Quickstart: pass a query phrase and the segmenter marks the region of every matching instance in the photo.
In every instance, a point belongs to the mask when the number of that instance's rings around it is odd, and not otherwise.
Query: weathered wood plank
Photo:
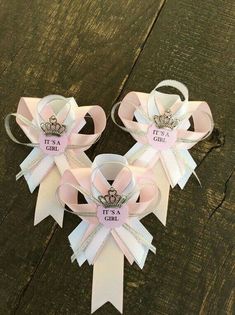
[[[190,89],[191,100],[206,99],[211,106],[217,127],[210,139],[196,146],[191,152],[199,164],[198,173],[203,184],[203,189],[199,188],[193,177],[182,192],[177,187],[171,193],[167,229],[163,228],[152,215],[143,221],[153,235],[157,249],[157,256],[150,255],[142,272],[135,266],[125,265],[125,277],[124,314],[162,314],[166,315],[177,314],[199,314],[203,315],[232,314],[232,283],[233,261],[232,254],[233,246],[234,196],[231,192],[233,185],[232,171],[234,154],[232,147],[234,133],[233,98],[233,76],[229,74],[235,69],[232,62],[234,39],[233,1],[210,0],[206,1],[181,0],[177,1],[168,0],[163,9],[123,91],[122,95],[131,90],[150,91],[154,83],[166,78],[182,80]],[[80,269],[75,265],[70,265],[69,257],[71,253],[65,238],[76,224],[72,218],[67,217],[64,229],[56,233],[28,289],[23,297],[18,310],[19,314],[23,313],[30,314],[37,313],[42,305],[47,308],[49,314],[88,314],[90,308],[91,276],[92,270],[87,265]],[[129,136],[121,132],[110,121],[104,139],[97,148],[96,153],[105,152],[125,153],[133,142]],[[112,306],[107,304],[96,314],[117,314]]]
[[[14,112],[21,95],[41,97],[48,94],[61,94],[67,96],[74,96],[80,104],[101,104],[105,108],[111,105],[117,96],[133,65],[138,56],[161,6],[163,1],[150,0],[137,4],[135,0],[109,1],[35,1],[0,1],[0,45],[1,53],[0,68],[1,72],[0,85],[1,100],[0,113],[2,118],[9,112]],[[19,169],[19,164],[29,151],[12,143],[6,137],[1,123],[1,132],[2,138],[0,149],[2,158],[0,166],[1,174],[1,198],[0,231],[1,235],[0,272],[0,314],[22,313],[26,312],[17,307],[22,307],[21,299],[27,291],[34,296],[34,291],[31,287],[32,280],[36,270],[43,261],[44,254],[49,251],[48,245],[56,230],[56,226],[50,219],[44,220],[38,227],[33,227],[33,210],[35,205],[37,193],[30,195],[24,181],[15,183],[14,176]],[[52,267],[59,267],[59,275],[55,274],[55,278],[52,282],[62,288],[60,292],[54,292],[52,300],[48,294],[44,295],[45,301],[33,311],[35,314],[76,313],[79,307],[79,313],[83,313],[83,309],[89,309],[89,296],[84,295],[84,306],[78,301],[72,305],[65,299],[61,304],[56,302],[60,294],[65,294],[63,287],[64,280],[60,279],[61,271],[67,269],[67,277],[69,281],[71,274],[71,266],[69,262],[70,251],[67,242],[68,233],[76,223],[73,217],[66,216],[68,222],[64,231],[59,229],[56,233],[63,235],[62,243],[58,243],[57,252],[66,251],[61,263],[56,259],[50,262]],[[84,284],[78,282],[80,294],[84,292],[85,284],[90,286],[91,273],[88,267]],[[76,297],[77,286],[74,292],[66,292],[67,296]],[[48,277],[40,279],[46,283]],[[26,306],[27,312],[31,312],[30,307]],[[64,262],[69,268],[65,267]]]

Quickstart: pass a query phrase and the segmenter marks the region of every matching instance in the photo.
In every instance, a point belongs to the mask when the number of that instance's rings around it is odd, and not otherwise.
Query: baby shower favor
[[[67,98],[57,95],[50,95],[41,99],[24,97],[21,98],[18,106],[17,113],[10,114],[6,117],[5,122],[6,130],[9,136],[15,143],[34,148],[20,165],[21,170],[16,176],[17,180],[23,176],[25,177],[31,193],[40,185],[35,212],[34,225],[38,223],[48,216],[51,215],[61,227],[63,223],[64,210],[55,198],[55,193],[60,181],[61,176],[65,170],[75,167],[86,167],[92,163],[84,152],[99,138],[106,125],[106,119],[105,114],[102,108],[98,106],[88,106],[78,107],[74,98]],[[17,140],[11,131],[9,121],[11,116],[16,116],[16,121],[30,141],[29,143],[23,143]],[[81,129],[86,125],[86,118],[92,119],[94,126],[94,134],[84,134],[80,133]]]
[[[202,101],[188,101],[188,90],[185,85],[177,81],[171,80],[166,80],[159,83],[156,87],[150,94],[138,92],[131,92],[126,95],[122,101],[114,106],[112,110],[112,120],[122,129],[130,133],[137,142],[125,155],[130,164],[151,168],[153,176],[159,181],[157,181],[162,197],[160,203],[154,212],[161,222],[165,225],[166,223],[169,192],[170,185],[172,188],[177,184],[183,189],[192,173],[198,178],[195,172],[196,164],[189,152],[190,148],[200,141],[208,137],[211,133],[213,129],[213,118],[209,107],[207,103]],[[184,96],[183,101],[178,95],[172,94],[165,94],[156,90],[166,86],[174,87]],[[116,122],[115,115],[115,111],[118,106],[118,115],[125,126],[121,126]]]

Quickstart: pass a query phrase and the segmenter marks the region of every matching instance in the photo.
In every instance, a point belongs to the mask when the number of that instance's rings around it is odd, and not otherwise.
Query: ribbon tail
[[[85,166],[88,167],[90,167],[92,163],[88,156],[87,156],[85,152],[81,151],[77,156],[77,158],[80,162],[81,163]]]
[[[169,181],[164,169],[160,160],[158,160],[155,166],[152,170],[153,172],[154,177],[157,181],[159,190],[160,190],[160,199],[159,203],[153,211],[153,212],[163,225],[166,226],[167,214],[169,197],[170,185]]]
[[[182,176],[184,172],[185,171],[181,169],[181,166],[183,165],[179,164],[179,161],[175,154],[169,149],[161,151],[161,153],[160,158],[164,169],[167,176],[170,184],[173,189],[177,184],[179,180]]]
[[[70,245],[73,251],[74,253],[80,244],[89,226],[88,222],[82,221],[70,234],[68,238],[69,238]],[[79,266],[83,266],[81,265],[86,261],[86,257],[84,252],[77,256],[76,255],[76,259]]]
[[[52,158],[48,156],[43,157],[42,154],[41,150],[35,147],[20,165],[21,171],[18,175],[17,173],[16,179],[18,179],[22,176],[24,176],[29,188],[30,192],[32,193],[49,171],[51,169],[54,162],[53,158]]]
[[[63,223],[64,211],[64,207],[60,204],[56,198],[56,192],[58,185],[59,187],[61,177],[59,171],[55,165],[42,181],[39,188],[39,191],[36,205],[34,221],[34,225],[36,225],[44,219],[49,216],[49,215],[53,217],[56,222],[62,227]]]
[[[138,160],[142,153],[143,154],[145,152],[146,148],[146,146],[142,144],[137,142],[133,147],[126,152],[125,156],[130,164],[132,164],[137,160]]]
[[[152,164],[151,160],[155,160],[153,167],[151,169],[153,176],[153,178],[157,180],[158,187],[161,193],[159,204],[154,208],[153,212],[163,225],[167,225],[166,224],[168,205],[170,185],[169,180],[165,171],[162,164],[161,160],[155,157],[157,153],[154,153],[154,150],[150,150],[146,149],[142,144],[136,143],[125,155],[129,162],[133,162],[133,159],[136,160],[135,165],[138,165],[147,167]],[[145,149],[146,153],[141,152]]]
[[[152,236],[147,230],[141,223],[138,219],[133,218],[129,222],[129,224],[125,224],[122,226],[115,229],[116,232],[130,253],[133,257],[138,266],[142,269],[143,269],[147,255],[149,250],[155,252],[155,248],[151,243],[153,238]]]
[[[94,264],[93,273],[92,296],[91,313],[95,312],[99,308],[104,304],[108,302],[112,303],[117,310],[121,313],[123,312],[123,288],[124,266],[124,256],[122,252],[116,243],[113,237],[109,237],[106,242],[100,254],[97,258]]]
[[[90,167],[92,163],[88,156],[83,152],[79,152],[79,154],[74,154],[76,153],[72,150],[68,150],[65,154],[68,160],[71,167],[71,168],[84,167]]]
[[[200,185],[201,185],[200,181],[195,172],[195,169],[197,165],[196,163],[187,149],[182,149],[177,152],[179,154],[180,158],[184,164],[185,166],[185,172],[178,182],[179,185],[181,189],[183,189],[191,175],[194,174],[197,179],[198,180]]]

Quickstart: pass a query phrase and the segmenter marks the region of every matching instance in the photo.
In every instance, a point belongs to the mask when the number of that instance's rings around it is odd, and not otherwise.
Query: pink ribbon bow
[[[122,129],[131,133],[131,134],[137,142],[125,155],[130,163],[134,165],[139,165],[152,168],[156,178],[161,178],[161,182],[158,182],[162,195],[161,203],[158,208],[158,212],[157,216],[164,225],[166,224],[167,207],[169,192],[169,186],[173,187],[177,184],[183,189],[185,185],[192,173],[197,177],[195,173],[196,164],[188,151],[192,147],[198,142],[204,139],[210,135],[213,129],[213,118],[209,107],[207,103],[199,101],[188,101],[188,90],[183,84],[177,81],[170,80],[166,80],[159,83],[156,87],[150,94],[137,92],[129,92],[124,99],[113,107],[112,114],[113,121]],[[185,97],[183,102],[178,95],[160,93],[155,90],[164,86],[170,86],[179,90]],[[125,127],[118,125],[113,114],[118,105],[119,107],[118,114]],[[193,122],[193,130],[189,129]]]
[[[21,170],[16,176],[17,181],[22,176],[24,176],[31,192],[32,193],[38,185],[40,185],[35,214],[34,225],[38,223],[50,214],[62,227],[64,210],[58,203],[54,196],[60,180],[60,178],[64,171],[73,167],[82,167],[92,164],[84,152],[98,139],[105,127],[106,123],[106,119],[105,114],[102,108],[98,106],[90,106],[78,107],[74,98],[67,98],[57,95],[50,95],[41,99],[21,97],[18,107],[17,113],[8,115],[5,120],[5,124],[6,130],[10,138],[16,143],[32,147],[33,149],[23,162],[20,164]],[[11,116],[15,116],[18,124],[32,143],[21,143],[14,137],[10,129],[9,122]],[[94,134],[83,134],[79,133],[86,123],[85,118],[89,116],[93,120],[94,126]]]
[[[131,264],[135,261],[141,269],[143,267],[149,250],[155,253],[155,247],[151,244],[152,236],[140,222],[140,219],[151,211],[150,207],[157,202],[158,196],[158,192],[154,183],[149,180],[149,174],[141,168],[129,166],[126,159],[122,156],[111,154],[104,154],[96,157],[91,168],[75,169],[64,173],[59,191],[59,195],[62,202],[69,206],[82,220],[76,229],[69,236],[70,243],[73,250],[72,261],[76,260],[80,266],[87,260],[89,264],[94,264],[92,302],[92,313],[106,302],[109,301],[122,313],[123,279],[123,256],[125,255],[128,260]],[[85,197],[87,203],[80,203],[79,198],[78,191]],[[112,180],[112,184],[108,183]]]

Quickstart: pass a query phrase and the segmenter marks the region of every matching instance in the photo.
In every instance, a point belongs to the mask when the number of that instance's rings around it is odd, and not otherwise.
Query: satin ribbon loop
[[[87,202],[91,202],[95,204],[96,205],[100,205],[100,203],[99,199],[95,198],[92,194],[83,187],[77,183],[76,184],[72,184],[68,182],[65,182],[58,186],[56,193],[58,200],[61,204],[66,204],[75,212],[79,215],[80,215],[79,208],[77,201],[77,196],[79,191],[83,196],[84,196]],[[69,190],[69,196],[67,195]]]
[[[5,129],[7,133],[7,134],[12,141],[18,144],[30,147],[35,147],[39,146],[39,143],[24,143],[19,141],[13,134],[10,127],[10,119],[13,115],[14,116],[19,120],[25,125],[28,127],[32,128],[37,129],[37,128],[33,123],[23,116],[19,114],[15,113],[11,113],[6,116],[4,121],[5,125]]]
[[[136,187],[136,182],[132,171],[129,166],[125,163],[126,161],[122,159],[118,159],[116,155],[116,159],[104,161],[97,159],[96,158],[92,166],[91,179],[91,191],[97,196],[108,191],[107,190],[111,188],[111,186],[115,188],[118,192],[125,195],[127,201],[132,198],[135,193]],[[109,182],[110,180],[113,181],[111,185]]]
[[[60,124],[65,123],[67,120],[69,115],[71,115],[71,106],[70,99],[66,99],[65,97],[58,95],[48,95],[50,96],[43,97],[38,103],[36,111],[35,119],[39,127],[42,123],[48,122],[51,116],[55,116]],[[74,116],[73,119],[74,121]]]
[[[141,108],[137,105],[133,103],[128,103],[128,108],[132,109],[131,110],[131,111],[125,119],[125,112],[122,120],[124,124],[125,125],[129,127],[126,127],[123,126],[118,123],[115,117],[116,111],[119,107],[118,113],[122,115],[120,105],[123,105],[122,102],[115,103],[111,110],[111,117],[113,121],[118,127],[124,131],[136,136],[146,136],[147,132],[146,125],[135,122],[131,120],[130,119],[129,115],[132,115],[132,119],[134,118],[134,114],[136,111],[141,112],[142,115],[146,116],[146,120],[151,120],[147,117],[145,112],[141,110]]]
[[[139,201],[134,202],[130,201],[129,206],[130,211],[130,215],[135,216],[136,216],[140,219],[141,219],[146,216],[152,212],[152,206],[157,207],[161,201],[162,197],[161,191],[160,190],[156,183],[153,179],[143,179],[138,181],[139,193]]]
[[[90,134],[86,133],[87,134],[83,134],[79,132],[79,134],[75,133],[72,134],[70,138],[70,142],[68,146],[68,149],[78,149],[81,151],[87,150],[93,144],[98,141],[106,125],[106,117],[104,112],[102,108],[99,106],[93,105],[95,106],[84,106],[80,108],[80,115],[85,118],[89,117],[90,119],[91,117],[94,127],[94,132]]]
[[[189,94],[188,89],[184,84],[178,81],[174,80],[164,80],[160,82],[159,82],[155,88],[152,90],[156,91],[158,88],[167,86],[175,88],[183,95],[184,99],[184,100],[187,104],[189,98]]]
[[[194,111],[193,111],[189,108],[187,112],[185,114],[184,118],[180,117],[181,121],[184,119],[189,119],[192,115],[192,117],[194,124],[194,129],[193,131],[183,130],[178,130],[178,135],[177,140],[178,144],[183,143],[183,147],[188,149],[190,148],[195,144],[199,142],[208,138],[211,134],[214,128],[214,122],[208,104],[204,102],[199,103],[201,104],[196,107]]]

